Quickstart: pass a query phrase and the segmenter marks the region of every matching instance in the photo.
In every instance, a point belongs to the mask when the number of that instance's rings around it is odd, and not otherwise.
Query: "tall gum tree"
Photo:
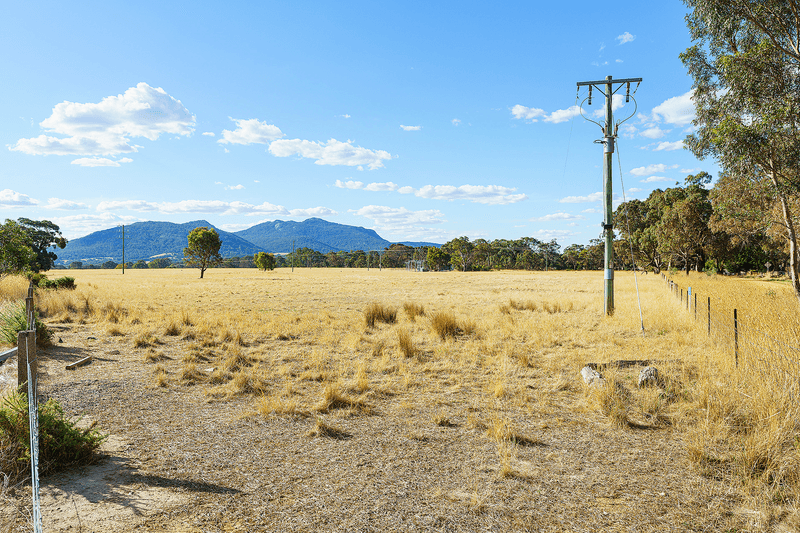
[[[686,138],[686,145],[698,158],[715,157],[734,184],[744,190],[765,179],[771,185],[770,201],[779,209],[789,257],[788,266],[795,295],[800,302],[797,231],[793,206],[800,192],[800,43],[798,33],[800,26],[800,7],[796,0],[684,0],[690,11],[687,22],[694,44],[680,56],[693,79],[697,131]]]

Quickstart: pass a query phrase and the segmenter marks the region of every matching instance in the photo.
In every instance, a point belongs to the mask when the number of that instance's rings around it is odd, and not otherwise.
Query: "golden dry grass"
[[[145,352],[143,359],[156,363],[152,384],[156,387],[203,387],[211,398],[252,397],[256,411],[265,416],[306,417],[310,413],[381,413],[393,405],[416,409],[434,395],[468,391],[480,405],[464,415],[465,427],[479,429],[497,443],[500,477],[515,477],[515,447],[539,445],[539,438],[517,432],[504,412],[550,415],[564,394],[580,397],[576,408],[608,417],[609,424],[630,432],[641,427],[676,427],[684,436],[685,449],[701,473],[714,477],[727,475],[764,507],[800,504],[800,410],[796,351],[776,346],[799,346],[798,306],[785,283],[679,274],[672,279],[698,295],[698,315],[671,294],[661,276],[639,276],[645,333],[641,332],[632,275],[617,273],[616,312],[612,319],[602,316],[602,272],[558,272],[418,273],[329,269],[283,271],[266,281],[253,270],[210,270],[201,281],[194,270],[151,271],[72,271],[79,288],[75,292],[39,292],[37,306],[49,322],[67,324],[96,323],[143,351],[179,344],[184,358],[161,359],[156,352]],[[659,388],[636,389],[634,371],[606,372],[606,386],[585,389],[578,373],[584,364],[624,360],[650,361],[658,367],[663,380]],[[712,310],[725,318],[736,308],[740,319],[740,353],[737,367],[727,335],[707,335],[704,312],[706,297],[712,296]],[[0,280],[0,299],[19,298],[28,285],[15,277]],[[425,419],[440,428],[448,428],[454,417],[443,409]]]

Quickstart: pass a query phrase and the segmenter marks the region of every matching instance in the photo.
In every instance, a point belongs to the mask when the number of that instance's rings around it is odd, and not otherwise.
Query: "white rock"
[[[656,367],[648,366],[641,371],[639,375],[638,382],[638,387],[641,388],[647,386],[652,386],[658,384],[658,372]]]
[[[581,374],[583,378],[585,383],[590,386],[595,384],[599,385],[604,383],[604,381],[601,374],[587,365],[581,370]]]

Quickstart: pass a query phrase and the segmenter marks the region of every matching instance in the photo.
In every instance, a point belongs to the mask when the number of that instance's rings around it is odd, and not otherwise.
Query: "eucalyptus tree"
[[[767,182],[770,186],[767,201],[779,211],[789,257],[789,269],[795,294],[800,301],[800,279],[798,275],[798,247],[793,205],[800,192],[800,11],[797,0],[684,0],[690,10],[687,21],[694,44],[680,56],[693,79],[697,131],[686,139],[685,144],[698,158],[715,157],[739,190],[746,191]]]

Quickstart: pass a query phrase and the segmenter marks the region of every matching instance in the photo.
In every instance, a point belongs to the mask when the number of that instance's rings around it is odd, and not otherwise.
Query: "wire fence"
[[[737,308],[726,308],[711,295],[701,295],[690,287],[681,286],[666,275],[662,274],[665,285],[686,312],[691,313],[697,323],[706,329],[708,335],[717,345],[728,349],[736,369],[755,371],[765,380],[784,391],[797,395],[800,391],[800,348],[793,345],[791,340],[777,338],[777,334],[771,334],[745,323]]]

